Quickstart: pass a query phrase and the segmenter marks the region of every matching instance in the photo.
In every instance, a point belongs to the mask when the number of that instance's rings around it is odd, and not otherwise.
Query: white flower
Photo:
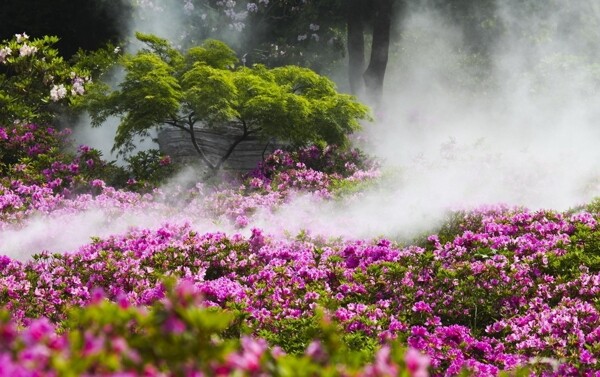
[[[120,51],[120,47],[118,46],[114,48],[113,52],[116,54],[118,54]]]
[[[265,6],[269,4],[269,0],[259,0],[259,2],[258,0],[259,4],[264,3]]]
[[[250,12],[257,12],[258,10],[258,5],[255,3],[251,2],[247,4],[247,10]]]
[[[320,39],[319,35],[315,33],[314,32],[311,36],[314,40],[318,42]]]
[[[0,63],[4,63],[7,56],[11,55],[12,51],[9,47],[5,47],[0,49]]]
[[[242,21],[246,19],[247,18],[248,12],[244,11],[236,14],[234,19],[237,21]]]
[[[23,57],[28,56],[33,54],[38,51],[37,47],[31,46],[30,46],[25,43],[19,50],[20,52],[20,56]]]
[[[192,0],[185,0],[184,9],[185,13],[189,15],[191,14],[195,7],[191,1]]]
[[[303,35],[298,35],[297,39],[298,41],[302,41],[307,39],[307,34],[301,34]]]
[[[235,22],[231,24],[230,23],[230,27],[237,31],[237,32],[241,32],[245,27],[245,24],[241,22]]]
[[[61,85],[54,85],[50,91],[50,95],[51,99],[55,102],[65,97],[67,93],[67,91],[63,84],[59,84]]]
[[[73,81],[72,89],[71,90],[71,94],[74,96],[78,95],[82,95],[85,93],[84,84],[83,86],[84,81],[81,77],[76,77]]]
[[[29,39],[29,36],[25,33],[21,34],[15,34],[15,36],[17,40],[18,43],[24,42],[24,41]]]
[[[309,29],[312,31],[318,31],[320,28],[320,26],[316,24],[312,24],[312,23],[309,25]]]

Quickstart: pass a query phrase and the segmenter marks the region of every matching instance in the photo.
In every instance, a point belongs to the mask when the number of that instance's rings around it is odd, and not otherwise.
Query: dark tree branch
[[[175,127],[184,131],[188,133],[190,133],[189,129],[182,125],[178,123],[176,122],[178,121],[163,121],[164,124],[167,124],[171,126]]]
[[[249,130],[246,122],[242,120],[241,123],[243,127],[243,133],[231,144],[226,153],[222,156],[218,162],[215,167],[215,171],[220,169],[222,165],[231,155],[235,149],[240,143],[248,138],[252,134],[257,132],[254,130]]]
[[[208,166],[210,170],[214,172],[219,169],[220,163],[216,166],[210,162],[204,151],[196,139],[195,130],[196,119],[194,119],[195,113],[191,112],[186,118],[182,118],[178,119],[174,116],[171,116],[170,120],[166,120],[162,123],[164,123],[184,131],[189,134],[194,148],[197,152],[204,163]],[[186,126],[180,123],[180,121],[185,122]]]
[[[207,165],[212,172],[216,172],[218,169],[218,167],[212,164],[206,155],[204,151],[200,146],[195,136],[194,123],[189,123],[189,135],[190,133],[192,143],[195,149],[198,153],[202,161],[207,164]]]
[[[262,161],[263,163],[265,160],[265,155],[268,147],[272,144],[272,140],[269,140],[266,144],[263,150],[261,155]]]

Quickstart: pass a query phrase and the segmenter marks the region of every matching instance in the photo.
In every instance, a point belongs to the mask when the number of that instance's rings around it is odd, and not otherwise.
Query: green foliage
[[[368,191],[366,190],[372,189],[378,186],[378,182],[374,180],[358,180],[354,181],[345,179],[336,179],[332,180],[330,189],[335,198],[341,198],[348,197],[352,195]]]
[[[108,65],[107,58],[98,60],[94,65],[90,64],[94,57],[100,57],[100,52],[93,54],[88,59],[84,53],[80,52],[73,62],[69,62],[59,55],[58,51],[54,46],[59,41],[57,37],[48,36],[38,39],[31,40],[24,34],[18,34],[13,39],[0,42],[0,125],[11,125],[16,122],[32,122],[45,123],[52,122],[57,114],[64,114],[68,107],[78,102],[79,98],[92,86],[92,75],[100,72]]]
[[[315,316],[310,317],[290,318],[284,318],[274,323],[267,329],[261,329],[257,335],[265,339],[271,344],[276,344],[282,348],[286,353],[301,354],[307,348],[310,343],[320,332],[319,319]]]
[[[128,156],[125,160],[127,163],[125,170],[130,180],[128,186],[131,189],[136,189],[140,191],[151,189],[163,183],[175,173],[177,168],[172,162],[169,156],[162,155],[159,150],[154,149],[145,151],[141,151],[132,156]]]
[[[119,370],[124,366],[142,373],[145,364],[150,364],[173,375],[182,375],[193,366],[210,371],[210,362],[222,362],[224,355],[233,350],[237,342],[220,339],[219,335],[227,329],[233,318],[231,314],[215,308],[199,308],[197,299],[191,296],[177,296],[172,287],[168,292],[170,306],[159,301],[146,312],[123,303],[119,304],[104,300],[95,305],[82,309],[76,309],[71,312],[66,326],[71,347],[70,354],[79,356],[54,362],[57,369],[66,375],[77,376],[86,371],[106,372]],[[120,353],[110,343],[121,340],[123,348]],[[89,338],[96,337],[95,349],[90,350]]]
[[[191,48],[184,55],[173,48],[167,41],[151,35],[138,34],[137,37],[148,46],[134,55],[126,55],[121,62],[126,71],[126,75],[118,90],[112,91],[106,86],[88,97],[87,106],[91,113],[94,125],[99,125],[110,116],[122,117],[113,148],[123,151],[133,148],[132,140],[135,135],[146,136],[153,127],[172,126],[184,130],[194,139],[193,131],[200,122],[217,129],[233,127],[239,131],[239,138],[219,161],[209,161],[199,144],[194,141],[194,145],[202,160],[213,170],[218,170],[238,144],[251,135],[256,135],[266,141],[275,138],[300,146],[311,144],[347,144],[347,135],[358,129],[360,120],[369,118],[369,110],[351,96],[338,93],[333,82],[308,69],[292,66],[269,69],[261,65],[233,68],[237,60],[233,51],[223,43],[215,40],[208,40],[201,46]]]
[[[209,39],[204,42],[202,46],[193,47],[188,50],[187,57],[187,61],[192,63],[197,62],[203,62],[209,66],[221,69],[226,69],[235,66],[238,62],[235,52],[224,43],[220,41]]]
[[[73,63],[80,69],[90,73],[92,78],[97,78],[109,73],[115,65],[121,52],[121,47],[108,42],[105,46],[93,51],[85,51],[80,49],[72,58]]]
[[[581,267],[585,266],[592,273],[596,273],[600,271],[600,230],[591,228],[585,225],[580,224],[576,226],[574,233],[571,236],[571,242],[566,248],[568,252],[563,255],[549,255],[549,269],[553,272],[562,277],[567,278],[571,276],[578,276],[581,272]]]
[[[574,211],[582,210],[582,209],[588,212],[595,214],[600,214],[600,198],[594,198],[593,200],[582,208],[575,208]]]

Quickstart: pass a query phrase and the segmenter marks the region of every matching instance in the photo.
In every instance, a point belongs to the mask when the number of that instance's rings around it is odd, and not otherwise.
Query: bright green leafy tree
[[[102,90],[98,87],[86,97],[94,125],[99,125],[110,116],[119,116],[121,120],[115,139],[114,150],[127,151],[133,149],[133,136],[147,136],[154,127],[171,126],[185,131],[189,136],[200,158],[212,172],[218,171],[240,143],[252,136],[267,140],[276,138],[294,145],[321,144],[347,145],[348,135],[360,127],[359,120],[369,119],[369,110],[352,96],[338,93],[333,82],[308,69],[292,66],[269,69],[261,65],[250,67],[236,67],[238,60],[234,52],[222,42],[210,39],[182,54],[165,40],[152,35],[137,34],[137,38],[147,46],[135,54],[123,56],[122,64],[126,74],[118,89],[113,91],[106,84]],[[211,160],[199,143],[195,131],[202,126],[220,129],[233,126],[238,132],[238,136],[225,153],[215,161]]]

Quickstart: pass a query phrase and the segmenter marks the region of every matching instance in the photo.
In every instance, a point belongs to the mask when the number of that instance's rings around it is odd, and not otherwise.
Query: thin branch
[[[193,146],[199,155],[202,161],[208,166],[210,170],[215,171],[217,168],[212,164],[199,144],[196,138],[194,127],[196,121],[194,118],[195,113],[191,112],[188,116],[186,122],[188,126],[187,128],[185,125],[179,123],[180,120],[185,122],[185,118],[176,119],[178,118],[174,116],[170,116],[170,120],[164,120],[163,123],[167,124],[174,127],[184,131],[190,135]]]
[[[166,121],[166,120],[162,122],[166,124],[167,124],[182,130],[188,133],[190,133],[190,130],[183,125],[180,124],[175,121]]]
[[[230,146],[225,154],[220,159],[216,166],[216,170],[220,169],[222,165],[231,155],[235,149],[240,143],[248,138],[252,134],[256,133],[255,129],[250,131],[245,121],[241,121],[243,128],[243,132]]]
[[[261,155],[262,160],[263,164],[265,160],[265,154],[267,150],[268,147],[272,144],[272,140],[270,140],[266,143]]]
[[[207,165],[211,171],[216,172],[220,166],[220,163],[216,166],[212,164],[208,158],[205,153],[197,142],[194,130],[194,123],[189,123],[189,133],[191,137],[192,143],[194,147],[200,156],[200,157]]]

